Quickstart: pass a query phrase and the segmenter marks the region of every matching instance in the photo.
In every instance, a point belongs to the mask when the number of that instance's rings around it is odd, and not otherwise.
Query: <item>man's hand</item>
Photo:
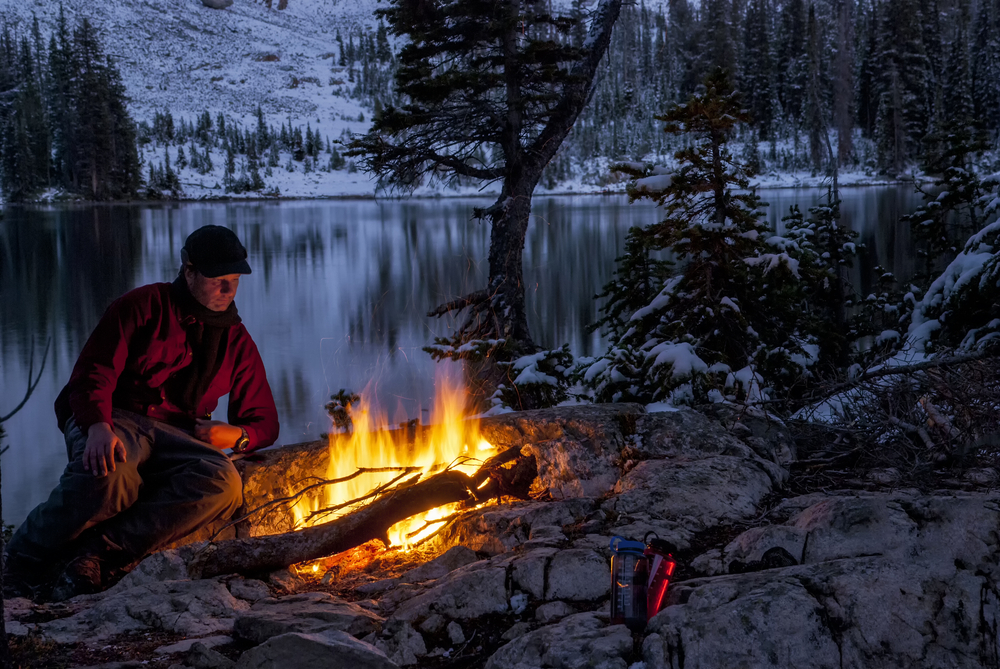
[[[233,447],[243,434],[241,428],[234,426],[222,421],[217,421],[197,419],[194,432],[196,438],[211,445],[216,448],[221,449],[229,448]]]
[[[87,440],[83,456],[83,465],[85,470],[92,472],[95,476],[102,477],[106,476],[109,470],[115,472],[115,455],[124,463],[126,460],[126,451],[123,442],[117,437],[109,424],[104,422],[91,425],[88,430]]]

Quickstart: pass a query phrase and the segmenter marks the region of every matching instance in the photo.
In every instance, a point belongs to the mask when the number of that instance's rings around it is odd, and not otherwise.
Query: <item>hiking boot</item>
[[[3,566],[3,597],[7,599],[22,597],[34,600],[39,595],[39,591],[45,583],[45,570],[40,562],[16,554],[12,555],[4,555]]]
[[[79,595],[97,593],[103,589],[102,571],[103,561],[101,557],[92,553],[84,553],[71,560],[56,581],[52,588],[50,599],[56,602],[64,601]]]

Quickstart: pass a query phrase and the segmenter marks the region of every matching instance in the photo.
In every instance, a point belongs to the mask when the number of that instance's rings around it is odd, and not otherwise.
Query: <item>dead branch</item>
[[[459,502],[484,502],[504,488],[521,488],[530,468],[534,470],[534,458],[523,458],[531,464],[504,468],[505,464],[520,457],[520,447],[513,447],[488,460],[471,476],[455,470],[447,470],[420,481],[415,477],[377,495],[369,504],[326,523],[288,533],[259,537],[226,540],[208,544],[191,559],[187,569],[194,579],[230,573],[254,574],[286,567],[296,563],[318,559],[361,545],[373,539],[380,539],[386,544],[388,529],[402,520],[444,505]]]
[[[38,372],[32,381],[35,349],[33,343],[29,357],[28,382],[27,389],[24,396],[21,401],[12,411],[5,415],[0,417],[0,424],[6,421],[16,414],[26,403],[30,399],[40,380],[51,344],[51,338],[47,341]]]
[[[477,305],[487,301],[489,295],[487,289],[483,289],[456,299],[450,302],[443,304],[428,312],[427,317],[439,317],[447,314],[453,311],[458,311],[468,307]]]
[[[890,416],[888,421],[892,424],[902,429],[909,434],[913,434],[917,436],[929,450],[935,449],[936,445],[924,428],[912,424],[904,421],[895,416]]]
[[[822,393],[821,398],[827,398],[871,380],[888,376],[905,375],[935,369],[942,369],[975,361],[1000,357],[993,351],[981,351],[979,352],[945,358],[937,358],[913,364],[879,369],[862,374],[852,380],[837,384],[827,389]]]

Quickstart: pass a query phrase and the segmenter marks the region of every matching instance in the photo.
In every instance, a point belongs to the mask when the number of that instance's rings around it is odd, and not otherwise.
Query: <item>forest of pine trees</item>
[[[20,201],[31,198],[47,188],[57,188],[95,200],[128,199],[136,195],[141,179],[134,124],[126,108],[126,95],[118,70],[104,51],[94,27],[85,19],[71,29],[61,12],[55,31],[45,39],[36,20],[29,34],[18,34],[5,24],[0,32],[0,184],[8,201]]]
[[[984,0],[976,5],[965,0],[815,0],[669,0],[664,11],[645,2],[624,6],[592,100],[550,171],[556,180],[591,158],[650,159],[670,155],[688,140],[665,135],[653,118],[675,103],[685,102],[714,67],[726,67],[742,95],[752,120],[738,130],[738,142],[746,147],[748,161],[759,170],[830,172],[834,165],[894,176],[915,165],[926,165],[937,137],[960,128],[994,141],[1000,131],[1000,1]]]

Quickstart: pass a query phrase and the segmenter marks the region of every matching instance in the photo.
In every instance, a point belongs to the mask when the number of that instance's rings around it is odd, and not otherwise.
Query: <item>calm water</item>
[[[238,308],[264,359],[282,423],[278,444],[311,440],[330,428],[323,405],[337,389],[369,390],[394,422],[427,415],[437,373],[456,373],[454,368],[433,362],[421,347],[447,332],[454,322],[424,316],[430,308],[484,285],[489,228],[471,219],[472,208],[492,202],[488,199],[398,201],[311,201],[305,202],[5,208],[0,233],[0,416],[18,404],[28,383],[29,359],[34,348],[36,368],[46,341],[51,340],[51,350],[38,387],[26,407],[4,425],[10,449],[2,456],[4,521],[17,523],[51,491],[66,461],[63,440],[55,425],[52,406],[92,328],[110,301],[137,285],[174,279],[184,238],[195,228],[211,223],[232,227],[248,247],[253,274],[240,283]],[[609,278],[629,227],[657,221],[657,210],[648,204],[629,205],[621,195],[535,198],[525,257],[529,323],[537,342],[548,347],[568,343],[577,355],[601,352],[603,341],[584,328],[598,317],[593,296]],[[868,267],[878,262],[904,275],[913,269],[907,229],[895,221],[916,206],[918,198],[908,186],[843,190],[843,216],[869,247]],[[819,190],[765,191],[772,225],[795,203],[810,207],[824,194]]]

